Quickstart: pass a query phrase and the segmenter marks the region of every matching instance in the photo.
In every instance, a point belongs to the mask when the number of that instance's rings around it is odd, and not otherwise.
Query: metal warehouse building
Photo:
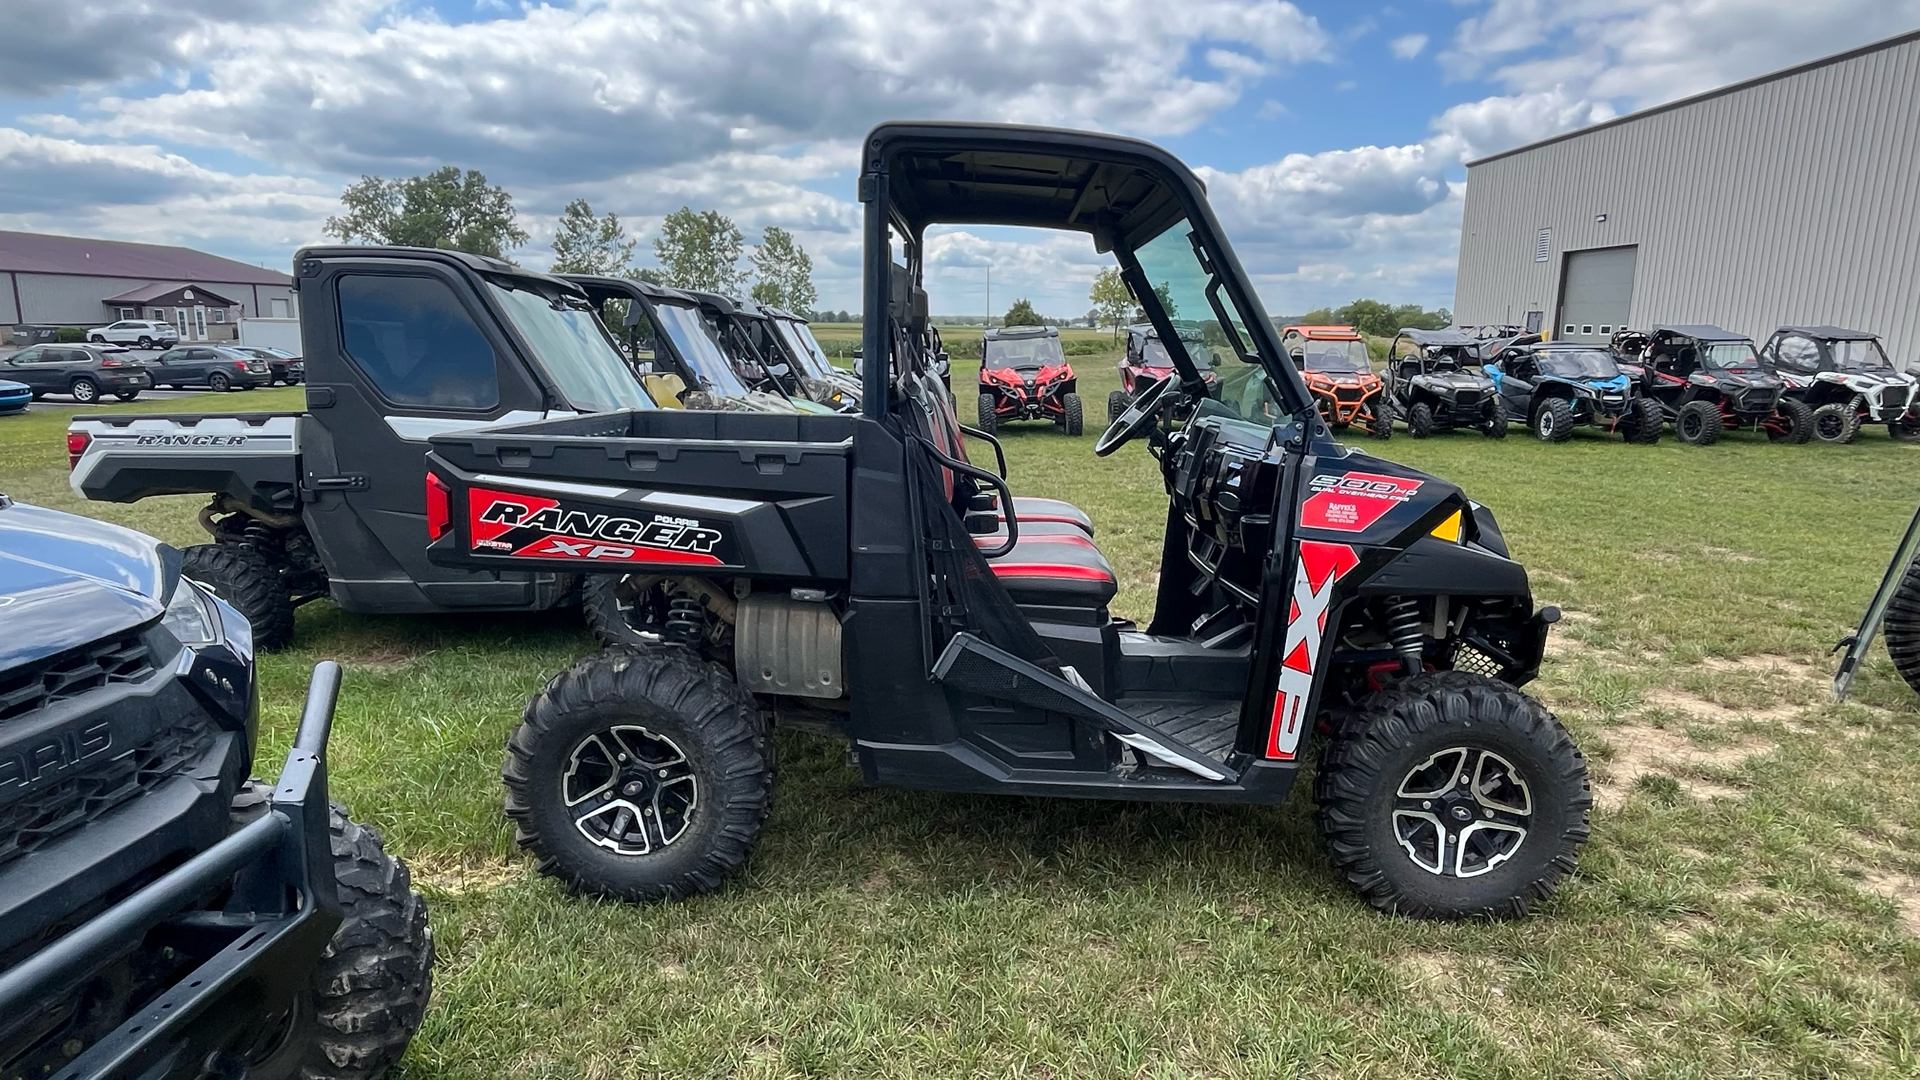
[[[152,319],[173,322],[185,340],[229,339],[233,337],[238,317],[296,317],[296,299],[290,275],[187,248],[19,232],[0,232],[0,326],[94,326],[122,319]]]
[[[1881,333],[1896,364],[1920,365],[1920,31],[1549,139],[1469,163],[1455,306],[1460,324],[1515,324],[1549,331],[1554,338],[1603,342],[1618,328],[1683,323],[1712,323],[1763,340],[1777,325],[1832,324]]]

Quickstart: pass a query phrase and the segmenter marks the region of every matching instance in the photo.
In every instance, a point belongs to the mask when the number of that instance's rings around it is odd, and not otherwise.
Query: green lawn
[[[326,656],[348,665],[330,763],[337,793],[409,860],[429,900],[441,957],[433,1006],[403,1070],[407,1077],[1037,1076],[1042,1077],[1913,1077],[1920,1067],[1920,715],[1878,652],[1848,706],[1826,702],[1827,648],[1857,616],[1920,492],[1920,450],[1869,430],[1853,447],[1777,446],[1743,433],[1714,448],[1628,446],[1582,431],[1570,445],[1544,446],[1518,430],[1501,444],[1466,435],[1364,446],[1454,480],[1493,510],[1543,600],[1567,610],[1537,692],[1568,723],[1593,759],[1599,804],[1582,869],[1556,901],[1520,923],[1422,924],[1380,916],[1356,901],[1321,860],[1304,797],[1278,809],[1195,808],[949,796],[862,788],[839,745],[782,732],[777,806],[749,871],[719,896],[640,908],[569,898],[513,851],[500,812],[502,743],[528,696],[592,642],[565,618],[361,618],[318,603],[301,610],[297,650],[263,659],[265,725],[278,755],[289,737],[307,667]],[[1046,425],[1012,425],[1005,434],[1017,491],[1072,499],[1090,510],[1122,579],[1121,614],[1146,615],[1164,505],[1157,472],[1139,446],[1103,461]],[[0,491],[194,541],[196,498],[119,507],[79,504],[66,489],[60,415],[0,418]],[[1111,357],[1076,358],[1091,423],[1114,381]],[[218,401],[255,410],[297,402],[298,391],[266,391]],[[954,369],[965,413],[974,370]]]

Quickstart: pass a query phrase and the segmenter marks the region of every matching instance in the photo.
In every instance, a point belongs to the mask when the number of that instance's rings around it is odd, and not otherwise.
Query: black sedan
[[[225,346],[232,351],[266,361],[274,381],[292,385],[302,382],[304,378],[304,365],[303,358],[276,348],[240,345]]]
[[[190,386],[203,386],[222,393],[233,388],[250,389],[259,386],[271,386],[273,377],[268,362],[228,347],[200,344],[171,348],[150,364],[153,382],[175,389]]]
[[[31,346],[0,362],[0,376],[29,387],[33,398],[38,399],[49,393],[66,394],[81,404],[93,404],[105,394],[111,394],[123,401],[131,401],[154,384],[147,369],[124,348],[87,344],[47,344]]]

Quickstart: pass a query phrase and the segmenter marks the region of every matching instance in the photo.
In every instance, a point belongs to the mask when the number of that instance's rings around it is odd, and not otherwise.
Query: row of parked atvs
[[[1400,331],[1389,348],[1384,371],[1376,374],[1361,336],[1353,327],[1300,325],[1283,328],[1283,342],[1335,432],[1358,426],[1379,438],[1390,438],[1396,420],[1415,438],[1464,429],[1503,439],[1511,422],[1521,421],[1543,442],[1566,442],[1577,426],[1595,426],[1637,443],[1656,443],[1668,426],[1683,443],[1710,446],[1729,429],[1759,430],[1771,441],[1850,443],[1867,423],[1884,424],[1897,440],[1920,439],[1920,381],[1892,365],[1876,334],[1830,326],[1781,326],[1761,349],[1750,339],[1712,325],[1659,325],[1649,332],[1622,329],[1607,345],[1547,341],[1513,327]],[[1151,380],[1150,357],[1158,342],[1143,327],[1135,332],[1121,375]]]

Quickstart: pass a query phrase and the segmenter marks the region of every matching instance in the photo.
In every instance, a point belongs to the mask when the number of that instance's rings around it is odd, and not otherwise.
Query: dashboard
[[[1164,464],[1172,503],[1189,528],[1188,559],[1207,577],[1248,603],[1257,603],[1262,565],[1273,535],[1273,510],[1282,459],[1273,427],[1226,416],[1201,414],[1192,419],[1172,441]]]

